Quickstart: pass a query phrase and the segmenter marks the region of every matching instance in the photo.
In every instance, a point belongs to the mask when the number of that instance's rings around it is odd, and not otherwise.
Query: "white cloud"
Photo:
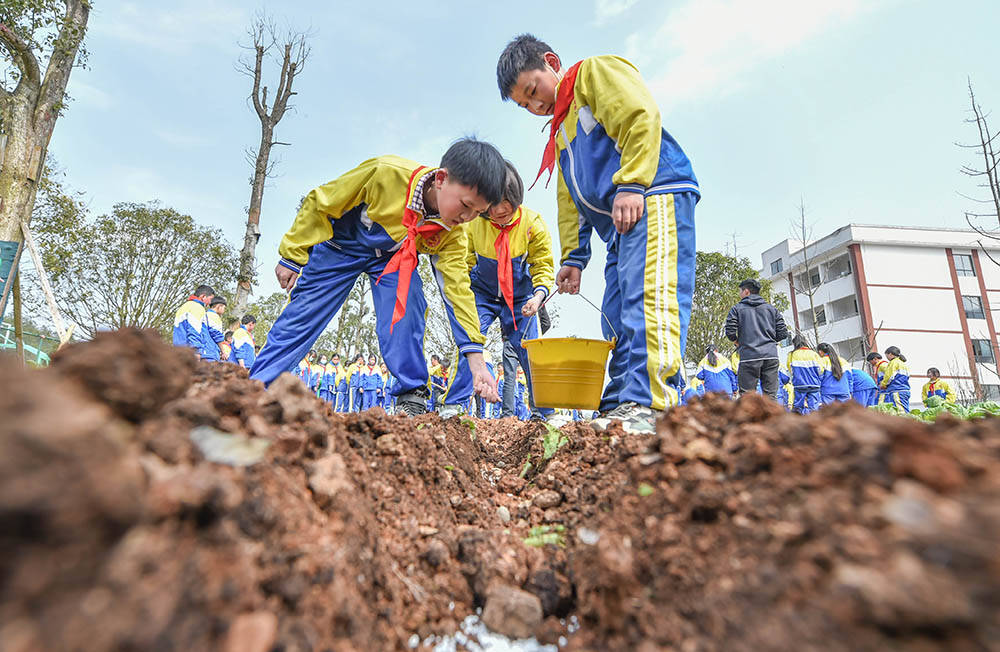
[[[79,80],[79,77],[71,77],[67,90],[70,97],[82,104],[101,110],[106,110],[111,108],[114,104],[114,99],[110,94],[96,87]]]
[[[625,13],[639,1],[637,0],[595,0],[595,23],[599,25],[606,23],[610,19],[617,17]]]
[[[143,6],[134,2],[110,3],[106,11],[97,12],[91,23],[91,29],[100,33],[141,47],[175,54],[186,53],[196,48],[221,46],[228,49],[233,47],[234,38],[241,37],[250,18],[243,8],[231,5],[219,0],[179,0],[164,5],[154,4]]]
[[[644,68],[655,96],[673,104],[726,94],[746,83],[746,74],[763,63],[794,50],[810,40],[884,7],[895,0],[839,0],[824,3],[804,2],[800,0],[692,0],[668,14],[660,27],[633,33],[627,37],[625,43],[626,56]],[[665,60],[667,64],[658,68],[656,64]]]

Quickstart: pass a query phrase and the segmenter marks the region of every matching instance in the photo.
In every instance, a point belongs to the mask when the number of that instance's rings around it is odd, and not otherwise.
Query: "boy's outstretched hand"
[[[489,372],[486,366],[482,353],[467,353],[466,356],[473,378],[473,385],[475,393],[480,396],[486,401],[492,403],[498,402],[500,399],[497,389],[497,385],[496,381]]]
[[[560,268],[556,278],[557,285],[560,293],[579,294],[582,271],[575,266],[565,265]]]
[[[536,314],[538,312],[539,308],[544,300],[544,292],[537,292],[530,300],[526,302],[522,309],[522,314],[529,317]]]
[[[612,213],[612,218],[618,234],[624,234],[632,229],[642,216],[645,209],[645,198],[643,194],[630,192],[618,192],[613,200]]]
[[[293,286],[297,276],[298,276],[294,271],[280,264],[278,264],[275,269],[277,279],[281,288],[287,290]]]

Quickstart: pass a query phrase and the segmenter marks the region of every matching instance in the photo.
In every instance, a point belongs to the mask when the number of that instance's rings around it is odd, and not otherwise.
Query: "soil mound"
[[[568,634],[559,619],[576,614],[581,629],[567,638],[570,649],[996,649],[1000,620],[1000,423],[994,420],[921,424],[843,404],[800,418],[755,395],[733,402],[712,396],[663,416],[656,436],[628,437],[615,427],[601,434],[579,423],[557,432],[517,421],[390,417],[377,409],[358,415],[337,415],[289,374],[267,389],[233,365],[200,363],[146,332],[110,333],[62,352],[47,371],[27,371],[0,360],[0,636],[4,649],[321,650],[398,649],[456,631],[462,619],[498,596],[535,595],[546,618],[534,633],[545,642]]]

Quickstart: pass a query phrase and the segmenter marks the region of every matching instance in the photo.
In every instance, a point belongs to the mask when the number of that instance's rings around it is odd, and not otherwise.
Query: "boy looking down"
[[[281,258],[275,270],[280,286],[290,291],[290,301],[276,321],[250,375],[268,384],[302,357],[342,305],[359,274],[367,274],[371,282],[378,339],[388,369],[400,381],[394,389],[402,412],[413,415],[425,412],[427,373],[422,352],[426,305],[421,278],[415,273],[419,253],[429,253],[456,343],[473,371],[475,391],[489,400],[496,400],[496,387],[482,360],[483,344],[465,262],[467,243],[461,224],[472,220],[501,199],[506,170],[501,154],[489,144],[466,138],[451,145],[438,168],[425,167],[394,155],[370,159],[339,178],[311,191],[278,248]]]
[[[579,293],[581,275],[591,256],[590,237],[595,230],[608,247],[603,310],[618,337],[609,368],[610,379],[600,406],[606,417],[593,422],[599,429],[618,419],[627,432],[653,432],[655,412],[677,403],[694,283],[695,246],[694,207],[700,195],[691,164],[677,142],[662,128],[659,110],[635,66],[618,56],[593,56],[566,68],[550,46],[526,33],[509,42],[497,63],[497,80],[502,99],[511,100],[535,115],[553,116],[539,175],[558,166],[557,193],[561,256],[556,282],[560,292]],[[608,324],[601,322],[606,339],[614,336]]]

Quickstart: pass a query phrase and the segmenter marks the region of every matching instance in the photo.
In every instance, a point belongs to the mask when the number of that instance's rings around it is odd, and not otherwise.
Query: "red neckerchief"
[[[402,319],[405,314],[409,288],[412,274],[418,263],[416,244],[417,236],[431,236],[445,229],[442,225],[434,223],[419,224],[422,215],[409,207],[413,192],[415,182],[421,172],[427,169],[426,166],[420,166],[411,174],[405,200],[402,224],[407,229],[407,233],[400,247],[387,264],[376,282],[378,284],[384,275],[390,273],[398,271],[398,276],[396,300],[390,326],[391,334],[395,324]]]
[[[521,221],[520,208],[518,208],[518,217],[506,225],[502,226],[490,222],[500,232],[494,242],[498,265],[497,270],[499,285],[505,301],[514,316],[514,327],[517,331],[513,302],[513,277],[512,262],[510,254],[508,233]]]
[[[552,173],[555,166],[556,150],[556,135],[563,121],[567,115],[574,96],[574,90],[577,73],[582,61],[579,61],[568,69],[560,82],[553,111],[553,116],[550,122],[550,131],[549,138],[544,151],[541,166],[535,180],[529,188],[530,191],[543,173],[546,169],[549,173],[546,183],[546,188],[551,178]]]
[[[935,390],[937,381],[930,381],[929,383],[928,392],[928,396],[930,396],[934,395]]]
[[[194,301],[204,306],[206,304],[200,300],[196,295],[192,295],[188,297],[188,301]]]

